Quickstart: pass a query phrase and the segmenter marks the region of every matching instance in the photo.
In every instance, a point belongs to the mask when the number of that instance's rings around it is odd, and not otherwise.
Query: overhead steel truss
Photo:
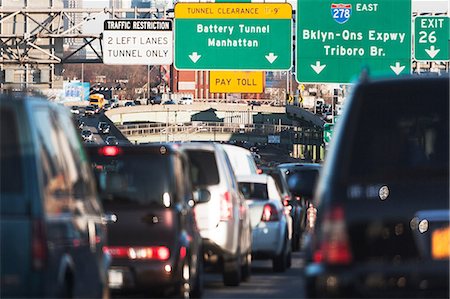
[[[5,64],[51,64],[84,63],[102,63],[103,51],[101,47],[102,34],[84,34],[82,31],[82,26],[102,14],[110,15],[110,18],[120,19],[123,13],[134,13],[134,16],[143,16],[147,18],[156,18],[158,14],[166,15],[166,11],[153,8],[116,9],[110,8],[97,9],[91,8],[59,8],[37,9],[33,8],[15,9],[10,9],[0,8],[0,63]],[[29,32],[10,34],[4,32],[7,22],[19,17],[25,21],[22,22],[32,24],[34,29]],[[83,40],[83,44],[76,48],[61,53],[57,53],[54,48],[56,39],[78,38]],[[80,58],[74,55],[84,48],[90,48],[95,54],[96,58]],[[29,55],[31,50],[43,53],[38,57]],[[94,41],[98,40],[100,45],[100,50],[93,46]],[[80,13],[83,18],[76,18]],[[38,18],[42,19],[44,15],[44,20],[39,22]],[[76,22],[77,19],[82,19],[82,22]],[[43,43],[43,39],[48,39],[48,41]]]

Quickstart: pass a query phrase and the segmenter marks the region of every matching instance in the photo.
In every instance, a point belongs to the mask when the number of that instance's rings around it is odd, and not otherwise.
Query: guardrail
[[[187,139],[194,134],[206,133],[219,134],[247,134],[261,136],[276,135],[280,135],[291,142],[298,144],[309,144],[320,145],[322,142],[322,131],[309,128],[299,128],[294,126],[269,124],[242,124],[214,122],[188,122],[186,123],[171,124],[159,123],[152,123],[125,125],[117,125],[117,127],[125,136],[130,137],[156,135],[180,135],[184,136],[183,140]]]

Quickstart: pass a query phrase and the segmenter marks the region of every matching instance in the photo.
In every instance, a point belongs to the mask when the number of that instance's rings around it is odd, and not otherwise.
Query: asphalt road
[[[260,260],[252,261],[252,276],[248,282],[242,282],[240,286],[236,287],[227,287],[223,285],[221,273],[206,273],[205,280],[205,289],[203,298],[292,298],[305,298],[303,274],[303,262],[302,253],[296,252],[292,252],[292,267],[283,273],[275,273],[272,269],[272,262],[268,260]]]

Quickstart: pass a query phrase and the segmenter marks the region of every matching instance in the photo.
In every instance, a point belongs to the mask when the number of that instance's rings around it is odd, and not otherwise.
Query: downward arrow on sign
[[[271,52],[271,53],[268,54],[270,55],[265,55],[265,57],[269,62],[271,64],[276,60],[278,56],[274,55],[275,54]]]
[[[201,55],[198,55],[197,52],[193,52],[190,56],[189,54],[189,58],[195,63],[201,58]]]
[[[320,74],[322,70],[326,67],[326,65],[322,65],[321,66],[320,61],[316,61],[316,64],[314,65],[310,65],[317,74]]]
[[[406,66],[400,66],[400,62],[396,62],[395,66],[393,66],[391,65],[390,67],[394,72],[397,76],[398,75],[402,72],[405,67]]]
[[[425,50],[430,57],[433,58],[440,52],[440,49],[435,49],[435,46],[434,45],[429,48],[431,49],[425,49]]]

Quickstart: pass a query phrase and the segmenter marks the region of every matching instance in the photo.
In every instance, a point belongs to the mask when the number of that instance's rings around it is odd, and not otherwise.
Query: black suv
[[[194,194],[208,195],[208,191],[194,193],[191,187],[189,162],[183,153],[174,146],[168,145],[126,145],[124,146],[87,146],[108,222],[108,236],[109,246],[104,249],[114,258],[109,273],[109,284],[112,292],[154,292],[154,294],[164,294],[174,293],[182,297],[191,296],[199,297],[202,292],[202,267],[201,241],[193,212],[193,207],[198,198],[194,202]],[[210,200],[207,196],[204,200]]]
[[[449,77],[435,75],[372,80],[366,79],[356,85],[352,95],[346,103],[346,108],[339,122],[320,178],[314,203],[317,208],[317,219],[313,244],[313,253],[305,269],[308,296],[409,297],[449,297],[449,82]]]
[[[0,95],[0,250],[1,254],[0,269],[0,298],[22,297],[35,298],[41,297],[54,298],[104,298],[108,296],[107,270],[109,265],[109,256],[102,251],[103,247],[106,243],[106,226],[102,220],[103,210],[96,191],[93,174],[72,119],[69,109],[34,96],[20,93]]]

